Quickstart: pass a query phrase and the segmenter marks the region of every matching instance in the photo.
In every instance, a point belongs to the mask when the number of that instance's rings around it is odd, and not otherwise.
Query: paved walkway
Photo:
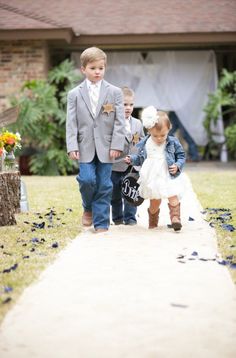
[[[55,262],[44,272],[36,283],[27,289],[5,319],[0,329],[0,358],[177,358],[219,358],[236,358],[236,292],[227,269],[215,261],[205,261],[200,259],[214,259],[216,252],[216,240],[213,231],[203,219],[200,213],[201,208],[187,178],[188,190],[182,204],[183,231],[176,233],[166,227],[169,222],[167,212],[167,204],[163,203],[161,210],[161,221],[159,229],[147,230],[146,201],[139,209],[139,223],[136,227],[112,226],[109,232],[104,234],[94,234],[90,229],[81,234],[63,251]],[[188,260],[197,257],[190,254],[194,251],[199,252],[196,260]],[[193,217],[195,221],[188,221],[189,216]]]

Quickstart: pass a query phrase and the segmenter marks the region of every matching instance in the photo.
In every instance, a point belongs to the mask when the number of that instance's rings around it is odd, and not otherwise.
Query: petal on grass
[[[189,216],[188,221],[195,221],[195,219]]]
[[[221,227],[225,230],[231,232],[235,231],[235,227],[233,225],[229,224],[222,224]]]
[[[2,304],[6,304],[8,303],[13,299],[11,297],[7,297],[2,303]]]

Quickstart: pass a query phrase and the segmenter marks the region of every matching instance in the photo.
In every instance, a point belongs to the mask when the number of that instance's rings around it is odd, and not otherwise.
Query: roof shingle
[[[88,0],[40,0],[36,1],[28,0],[0,0],[0,29],[6,30],[11,29],[38,29],[67,27],[71,27],[75,33],[86,35],[105,35],[128,34],[196,33],[207,32],[232,32],[236,31],[236,0],[230,0],[137,0],[133,3],[126,0],[95,0],[92,2]]]

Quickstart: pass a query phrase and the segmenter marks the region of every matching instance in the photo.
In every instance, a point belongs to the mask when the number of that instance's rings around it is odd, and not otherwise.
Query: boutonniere
[[[140,137],[139,139],[139,134],[136,132],[133,136],[132,141],[135,146],[139,141]]]
[[[104,104],[103,107],[103,112],[101,113],[107,113],[109,115],[110,112],[115,112],[114,105],[110,103],[106,103],[108,104]]]

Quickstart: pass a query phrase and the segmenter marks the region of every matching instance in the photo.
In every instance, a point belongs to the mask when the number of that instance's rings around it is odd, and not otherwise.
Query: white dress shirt
[[[101,82],[103,81],[99,81],[95,83],[94,83],[87,79],[86,79],[88,90],[89,95],[92,109],[93,114],[96,115],[96,110],[98,102],[101,85]]]

